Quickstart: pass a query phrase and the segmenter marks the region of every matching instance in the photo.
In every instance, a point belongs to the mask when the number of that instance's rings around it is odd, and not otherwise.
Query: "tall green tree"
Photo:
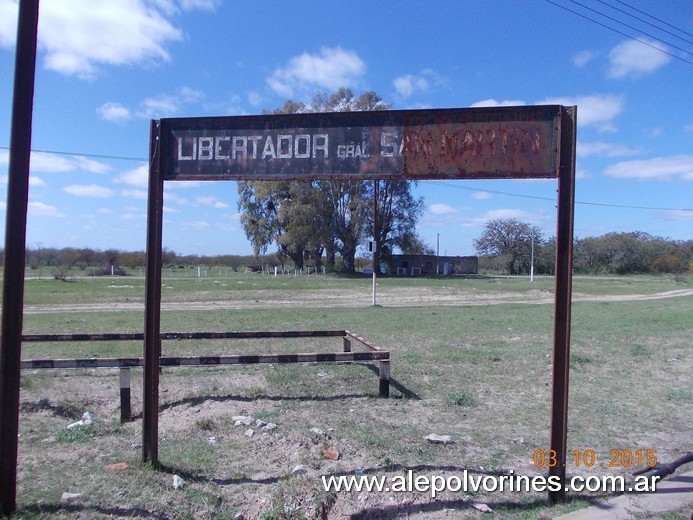
[[[238,183],[241,222],[247,237],[251,241],[256,256],[265,253],[270,245],[275,244],[279,258],[289,257],[298,266],[302,266],[305,259],[312,258],[318,265],[323,253],[327,252],[327,263],[334,265],[335,254],[341,255],[343,271],[355,271],[355,257],[358,248],[368,236],[373,236],[380,249],[390,253],[394,247],[407,248],[414,240],[416,222],[422,211],[423,201],[412,196],[410,181],[378,181],[378,214],[373,227],[373,183],[369,181],[338,180],[308,181],[251,181]],[[367,91],[356,97],[350,89],[342,88],[332,94],[317,93],[309,105],[288,100],[275,113],[336,112],[390,109],[375,92]]]
[[[414,198],[410,187],[416,182],[399,180],[382,180],[367,183],[367,198],[373,202],[376,188],[378,193],[377,212],[371,211],[368,216],[368,233],[376,241],[380,259],[387,262],[391,257],[395,249],[406,252],[426,247],[414,229],[424,209],[424,203],[422,198]]]
[[[537,247],[543,243],[543,233],[539,228],[513,218],[505,219],[501,218],[488,221],[480,237],[474,241],[474,247],[478,253],[496,257],[503,256],[506,260],[506,269],[509,274],[519,274],[528,270],[530,262],[532,240]]]

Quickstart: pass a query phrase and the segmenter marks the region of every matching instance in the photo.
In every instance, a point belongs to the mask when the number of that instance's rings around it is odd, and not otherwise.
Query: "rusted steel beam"
[[[381,361],[390,359],[390,352],[382,350],[377,351],[339,352],[280,354],[240,355],[199,356],[189,356],[159,357],[159,367],[206,366],[250,364],[279,364],[302,363],[344,362],[359,361]],[[74,358],[70,359],[37,359],[21,361],[21,369],[77,369],[100,368],[131,368],[144,366],[145,362],[144,358]]]
[[[374,351],[385,351],[382,348],[370,342],[364,338],[348,330],[347,329],[344,333],[345,336],[351,338],[365,346],[370,349]]]
[[[68,342],[91,341],[131,341],[138,340],[140,341],[144,339],[144,333],[100,333],[94,334],[78,333],[76,334],[24,334],[22,337],[23,342]]]
[[[257,332],[251,331],[203,332],[177,333],[179,332],[163,333],[160,336],[162,340],[197,339],[255,339],[278,338],[302,338],[325,337],[341,337],[346,333],[342,330],[319,330],[317,331],[261,331]]]
[[[163,134],[170,145],[166,147],[167,168],[162,172],[166,180],[243,180],[388,179],[441,179],[556,178],[556,130],[559,123],[560,105],[537,106],[324,113],[164,119],[160,121]]]
[[[555,452],[557,464],[549,468],[549,475],[559,477],[561,482],[560,490],[549,491],[549,500],[553,503],[565,501],[565,485],[567,445],[570,341],[572,284],[573,244],[575,182],[576,132],[577,107],[564,107],[561,122],[560,167],[558,186],[558,213],[557,218],[555,286],[553,378],[550,449]]]
[[[16,509],[20,378],[21,338],[23,320],[24,282],[26,251],[26,233],[35,71],[39,9],[39,0],[20,0],[18,8],[18,24],[11,128],[7,195],[2,308],[0,347],[0,516],[11,515]]]
[[[161,171],[165,167],[161,151],[167,144],[161,135],[159,122],[152,121],[150,131],[150,159],[148,194],[147,256],[145,294],[144,347],[142,456],[143,463],[149,463],[155,468],[159,468],[158,453],[158,416],[159,394],[159,359],[161,348],[160,331],[162,271],[163,194],[164,183]]]
[[[336,337],[341,337],[345,335],[345,330],[324,330],[320,331],[230,331],[220,332],[166,332],[159,335],[160,340],[176,340],[215,339],[246,339],[289,338]],[[22,342],[61,342],[84,341],[142,341],[146,336],[142,333],[98,333],[92,334],[79,333],[75,334],[28,334],[22,335]]]

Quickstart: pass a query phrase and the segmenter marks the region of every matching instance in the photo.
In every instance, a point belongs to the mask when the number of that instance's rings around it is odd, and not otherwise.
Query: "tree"
[[[338,180],[308,181],[258,181],[238,182],[239,208],[243,228],[254,249],[256,256],[264,253],[271,244],[276,244],[278,257],[290,257],[297,267],[302,267],[305,259],[313,259],[316,265],[320,263],[323,252],[327,252],[327,264],[333,266],[336,252],[342,257],[342,270],[354,272],[356,250],[368,235],[373,236],[378,244],[378,249],[390,254],[394,247],[406,247],[415,237],[415,224],[423,209],[423,201],[412,196],[409,181],[379,181],[377,229],[373,227],[373,183],[369,181]],[[375,92],[370,91],[355,97],[350,89],[342,88],[332,94],[317,93],[309,105],[288,100],[275,113],[334,112],[390,109]]]
[[[480,237],[473,242],[477,253],[495,257],[506,256],[506,269],[509,274],[517,274],[527,271],[530,263],[531,245],[533,239],[536,248],[543,243],[543,234],[540,229],[527,223],[521,222],[514,218],[504,219],[500,218],[488,221]]]
[[[368,216],[368,232],[376,240],[378,256],[388,262],[396,248],[403,252],[412,251],[419,249],[424,250],[426,246],[416,232],[415,226],[424,209],[424,203],[422,198],[415,198],[411,191],[411,182],[400,180],[385,180],[367,183],[368,197],[372,205],[376,182],[378,194],[376,223],[373,222],[374,212],[370,212]]]

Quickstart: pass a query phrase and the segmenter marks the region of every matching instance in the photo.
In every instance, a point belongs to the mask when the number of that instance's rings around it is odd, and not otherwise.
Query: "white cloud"
[[[693,155],[679,155],[667,157],[658,157],[650,159],[621,162],[608,167],[604,170],[604,174],[610,176],[620,178],[624,178],[660,180],[665,180],[676,178],[683,181],[693,181]]]
[[[659,127],[651,129],[647,134],[647,137],[651,139],[656,139],[662,137],[664,134],[664,129],[660,127]]]
[[[487,99],[473,103],[470,107],[492,107],[515,106],[521,106],[526,105],[526,102],[521,100],[508,100],[498,101],[494,99]]]
[[[74,156],[74,158],[76,169],[90,173],[104,174],[111,170],[111,167],[108,165],[83,156]]]
[[[429,212],[434,215],[449,215],[458,213],[458,209],[454,208],[454,207],[447,204],[441,203],[434,203],[429,206]]]
[[[259,93],[255,92],[250,92],[247,96],[248,102],[253,106],[259,106],[263,103],[263,99],[261,95]]]
[[[32,151],[30,158],[30,173],[32,176],[35,172],[52,173],[63,173],[77,170],[92,173],[105,173],[111,169],[108,165],[79,155],[69,156],[45,152],[40,152]],[[9,163],[9,150],[0,150],[0,166],[7,166]]]
[[[680,209],[678,210],[673,210],[667,211],[663,213],[664,217],[668,220],[693,220],[693,210],[687,209]]]
[[[393,84],[398,95],[405,98],[411,97],[414,93],[427,91],[429,87],[429,82],[425,77],[408,74],[407,75],[399,76],[393,80]]]
[[[472,198],[476,200],[486,200],[492,198],[492,194],[488,192],[484,191],[478,191],[473,193]]]
[[[115,192],[108,188],[94,184],[86,185],[80,185],[74,184],[63,187],[62,191],[79,197],[94,198],[108,198],[114,196]]]
[[[220,0],[181,0],[180,4],[182,9],[186,11],[189,10],[199,9],[206,10],[213,10],[220,4]]]
[[[45,187],[46,183],[41,179],[37,177],[30,175],[29,180],[29,187]],[[8,175],[0,175],[0,184],[4,185],[8,185]]]
[[[165,205],[169,203],[175,203],[181,205],[191,205],[188,199],[184,197],[181,197],[165,189],[164,197],[164,201]],[[168,186],[171,186],[170,182]]]
[[[587,65],[594,57],[594,53],[588,50],[584,50],[577,53],[572,59],[574,67],[581,68]]]
[[[615,47],[609,54],[609,58],[610,66],[608,76],[617,80],[626,77],[639,77],[653,72],[665,65],[671,60],[671,57],[663,52],[667,50],[665,46],[660,43],[643,37],[640,41],[630,40],[623,42]]]
[[[586,143],[578,140],[576,154],[581,157],[585,157],[594,155],[598,156],[613,157],[620,157],[636,155],[640,152],[627,146],[601,142],[594,142]]]
[[[0,47],[13,47],[16,41],[16,37],[18,13],[18,4],[14,1],[0,1]]]
[[[114,102],[106,102],[97,108],[96,112],[100,119],[111,122],[124,122],[131,119],[132,115],[130,110],[122,104]]]
[[[267,79],[267,83],[274,92],[285,97],[290,97],[309,89],[320,88],[330,90],[352,86],[362,77],[366,69],[365,64],[355,52],[337,48],[322,48],[319,54],[313,54],[305,53],[291,58],[286,66],[278,69]]]
[[[580,179],[584,180],[585,179],[589,179],[593,177],[591,173],[587,170],[583,168],[576,168],[576,179]]]
[[[127,121],[133,118],[146,119],[157,119],[163,117],[170,117],[177,113],[186,105],[200,102],[205,96],[203,92],[184,86],[172,94],[161,94],[140,100],[138,109],[134,110],[118,102],[107,102],[102,105],[96,110],[99,117],[103,120],[111,122],[120,123]]]
[[[167,17],[195,9],[211,11],[219,4],[219,0],[182,0],[178,3],[168,0],[111,0],[99,3],[97,9],[90,0],[62,0],[41,2],[39,24],[39,49],[44,52],[44,67],[61,73],[91,80],[97,75],[99,66],[158,62],[171,60],[165,45],[182,39],[182,33]],[[11,0],[0,0],[0,46],[13,47],[16,41],[17,3]]]
[[[65,74],[90,79],[95,76],[99,65],[121,65],[144,62],[168,61],[170,57],[164,44],[182,39],[181,31],[172,25],[151,2],[132,0],[113,0],[100,4],[96,10],[90,0],[62,0],[61,2],[42,2],[39,26],[39,47],[47,52],[43,61],[46,68]]]
[[[198,231],[202,231],[208,229],[212,225],[205,221],[193,221],[189,222],[183,223],[181,227],[185,229],[193,230]]]
[[[135,168],[122,173],[113,181],[116,183],[122,183],[141,188],[148,188],[149,170],[147,164],[143,164]]]
[[[45,204],[40,202],[28,202],[28,211],[29,215],[33,216],[44,217],[65,217],[65,214],[59,210],[54,206]]]
[[[225,209],[230,207],[228,204],[221,201],[215,197],[207,196],[199,196],[195,198],[196,203],[218,209]]]
[[[148,200],[148,191],[144,190],[134,189],[132,190],[122,190],[121,193],[122,197],[132,198],[140,200]]]
[[[138,213],[133,210],[134,211],[127,211],[121,214],[121,219],[124,220],[146,220],[147,216],[146,213]]]
[[[138,114],[141,117],[147,119],[153,119],[170,116],[176,113],[180,106],[180,100],[174,96],[170,95],[161,95],[156,97],[146,98],[140,103],[141,109]]]
[[[471,218],[462,224],[462,227],[481,227],[491,220],[500,219],[516,219],[520,221],[529,223],[533,225],[537,225],[547,220],[547,216],[543,211],[537,212],[528,212],[523,210],[510,208],[503,208],[489,211]]]
[[[66,157],[50,153],[40,152],[32,152],[30,159],[30,170],[33,172],[52,172],[56,173],[72,171],[75,169],[75,164]]]
[[[240,221],[241,213],[224,213],[222,216],[222,222],[217,222],[217,228],[223,230],[228,231],[232,231],[238,229],[238,225]]]
[[[562,105],[568,106],[577,105],[577,118],[578,126],[584,127],[591,126],[596,128],[601,131],[614,131],[615,129],[613,122],[617,116],[619,116],[623,110],[625,101],[622,96],[611,94],[596,94],[588,96],[548,98],[538,102],[538,104]]]

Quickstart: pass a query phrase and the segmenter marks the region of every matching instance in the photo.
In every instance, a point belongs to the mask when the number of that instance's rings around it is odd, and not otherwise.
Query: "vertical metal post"
[[[555,454],[556,464],[549,469],[549,476],[560,478],[561,485],[558,491],[549,491],[549,499],[551,503],[561,502],[565,500],[565,485],[567,440],[570,340],[573,246],[575,171],[576,127],[577,107],[563,107],[561,119],[560,168],[558,182],[558,206],[556,248],[556,273],[553,372],[551,430],[550,448]]]
[[[530,271],[530,282],[534,282],[534,229],[532,229],[531,242],[531,252]]]
[[[131,387],[130,368],[120,368],[119,378],[120,382],[120,402],[121,410],[120,419],[121,423],[129,422],[131,419]]]
[[[380,397],[389,398],[390,380],[390,359],[379,362],[379,393]]]
[[[378,207],[378,188],[379,182],[377,179],[373,181],[374,183],[374,200],[373,204],[374,208],[373,219],[373,231],[374,249],[372,253],[372,270],[373,268],[372,277],[372,305],[376,307],[376,294],[377,278],[376,273],[377,267],[376,267],[379,262],[379,251],[380,245],[377,237],[378,233],[377,227]]]
[[[39,5],[38,0],[21,0],[18,9],[18,24],[12,116],[7,198],[1,334],[0,345],[0,516],[8,515],[16,510],[16,490],[18,446],[20,376],[23,317],[24,280],[26,257],[26,232],[35,70]]]
[[[156,468],[159,466],[158,453],[158,424],[160,333],[162,261],[163,193],[164,189],[163,172],[163,158],[162,153],[164,136],[160,121],[152,121],[150,133],[150,157],[147,236],[147,254],[145,292],[144,354],[143,361],[143,441],[142,460]]]

